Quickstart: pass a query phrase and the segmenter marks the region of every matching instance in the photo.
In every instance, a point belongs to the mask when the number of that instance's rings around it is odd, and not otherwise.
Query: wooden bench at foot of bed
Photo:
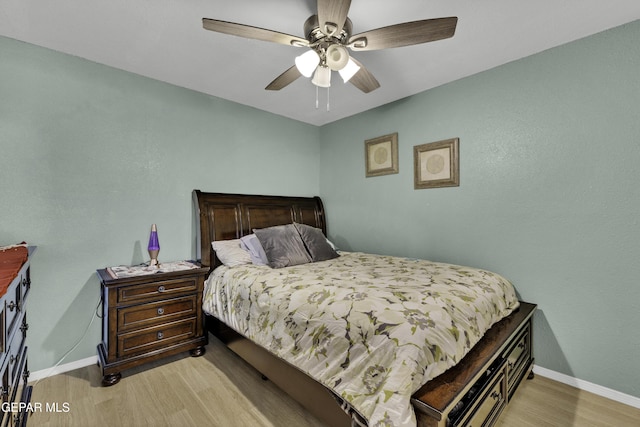
[[[537,305],[521,302],[518,311],[494,325],[460,363],[427,383],[413,395],[412,401],[420,427],[492,426],[511,399],[518,386],[525,377],[532,374],[533,359],[532,352],[532,316]]]

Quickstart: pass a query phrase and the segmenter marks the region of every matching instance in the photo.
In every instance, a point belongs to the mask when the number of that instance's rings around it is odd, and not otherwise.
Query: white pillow
[[[231,239],[233,240],[212,241],[212,246],[219,260],[225,265],[231,267],[246,264],[251,264],[251,258],[249,253],[240,246],[240,239]]]
[[[265,252],[260,243],[256,235],[252,233],[244,236],[240,239],[241,243],[240,244],[242,248],[249,252],[251,259],[253,264],[258,265],[268,265],[268,259]]]

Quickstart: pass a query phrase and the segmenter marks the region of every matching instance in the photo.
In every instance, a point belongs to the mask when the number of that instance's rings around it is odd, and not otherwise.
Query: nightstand
[[[109,268],[97,270],[101,285],[103,322],[102,342],[96,347],[103,377],[102,386],[110,386],[116,384],[121,378],[121,371],[188,350],[192,356],[204,355],[208,337],[203,325],[202,298],[205,277],[209,270],[196,263],[179,262],[192,268],[173,271],[163,271],[162,267],[156,272],[150,274],[132,275],[114,273],[114,269]]]

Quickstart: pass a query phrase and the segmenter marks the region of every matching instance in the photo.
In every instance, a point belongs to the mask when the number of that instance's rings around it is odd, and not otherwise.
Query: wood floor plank
[[[186,353],[123,372],[122,380],[113,387],[102,387],[100,369],[95,365],[40,380],[34,386],[32,402],[41,402],[44,411],[31,414],[28,425],[42,427],[76,427],[153,426],[182,427],[201,426],[224,427],[326,427],[271,382],[263,380],[259,374],[214,338],[210,337],[207,353],[200,358],[192,358]],[[640,425],[640,410],[551,380],[538,375],[532,380],[525,380],[498,421],[497,427],[635,427]],[[48,412],[44,410],[45,403],[69,406],[69,412]]]
[[[601,427],[637,427],[640,423],[640,409],[629,406],[537,375],[533,380],[525,380],[517,391],[513,399],[498,421],[497,427]]]

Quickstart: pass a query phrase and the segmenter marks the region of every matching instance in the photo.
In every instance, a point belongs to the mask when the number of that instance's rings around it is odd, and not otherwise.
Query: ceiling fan
[[[319,87],[330,87],[331,71],[338,71],[345,82],[349,82],[366,94],[380,87],[379,81],[358,61],[349,55],[348,48],[354,52],[376,50],[414,45],[449,38],[454,35],[457,23],[457,17],[451,17],[413,21],[380,28],[353,35],[351,21],[347,16],[352,0],[317,0],[317,14],[308,18],[304,24],[305,38],[247,25],[206,18],[203,18],[203,28],[211,31],[253,39],[299,47],[306,47],[310,49],[295,59],[295,64],[273,80],[265,89],[270,90],[279,90],[290,84],[301,76],[309,77],[313,75],[312,83]]]

